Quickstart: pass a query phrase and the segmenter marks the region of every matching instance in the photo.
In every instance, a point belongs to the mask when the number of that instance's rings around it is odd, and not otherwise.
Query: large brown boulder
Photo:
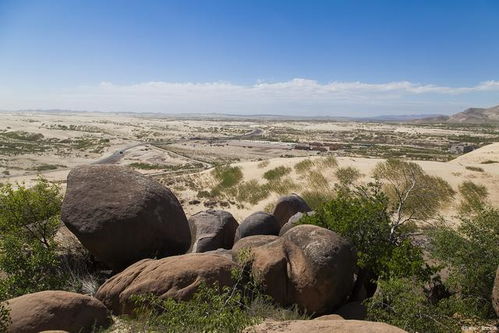
[[[264,212],[256,212],[247,217],[241,222],[236,231],[234,242],[235,243],[239,240],[245,237],[256,235],[278,235],[280,227],[279,223],[274,216]]]
[[[252,248],[251,269],[253,276],[263,284],[265,292],[281,305],[288,306],[294,304],[309,313],[318,315],[332,312],[336,308],[343,304],[352,291],[356,269],[356,255],[351,243],[330,230],[310,225],[301,225],[292,229],[276,240],[261,246]]]
[[[387,324],[379,322],[352,320],[292,320],[290,321],[266,321],[260,324],[246,328],[243,332],[248,333],[275,333],[279,332],[294,333],[301,333],[305,332],[314,333],[397,333],[407,333],[407,332],[397,327]]]
[[[111,165],[93,165],[74,168],[68,175],[67,191],[62,206],[62,220],[88,250],[98,259],[114,269],[120,269],[143,258],[160,257],[182,254],[189,249],[191,237],[187,220],[179,201],[169,189],[139,173],[123,167]]]
[[[93,332],[97,327],[107,328],[112,322],[109,311],[100,301],[92,297],[75,293],[60,291],[44,291],[36,293],[28,294],[6,301],[10,312],[11,323],[7,332],[18,333],[35,333],[46,330],[59,330],[71,332]]]
[[[304,213],[311,211],[311,209],[308,205],[303,198],[296,194],[291,194],[293,195],[283,196],[279,198],[273,211],[272,214],[278,220],[280,228],[294,215],[299,212]]]
[[[496,271],[496,273],[492,294],[492,304],[497,316],[499,317],[499,265]]]
[[[214,250],[221,248],[226,249],[231,249],[233,245],[235,233],[239,225],[233,216],[228,212],[220,210],[209,210],[197,213],[189,218],[189,224],[191,229],[192,241],[191,252],[199,253]]]
[[[131,266],[109,279],[98,290],[95,296],[116,314],[132,313],[135,305],[130,296],[135,295],[144,295],[149,294],[157,296],[162,299],[167,298],[172,298],[176,300],[188,300],[195,292],[202,282],[208,285],[232,286],[231,270],[236,267],[235,263],[223,255],[212,253],[192,253],[183,255],[164,258],[159,260],[145,259]]]

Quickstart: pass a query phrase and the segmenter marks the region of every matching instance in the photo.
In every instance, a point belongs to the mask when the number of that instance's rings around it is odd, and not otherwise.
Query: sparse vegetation
[[[465,169],[468,170],[478,172],[484,172],[484,169],[480,167],[470,166],[466,166]]]
[[[266,171],[263,176],[266,180],[271,181],[275,181],[288,174],[291,172],[291,168],[289,168],[282,166],[280,166],[273,169]]]
[[[38,166],[34,169],[37,171],[42,171],[55,170],[59,168],[60,167],[65,167],[65,166],[49,164],[43,164]]]
[[[354,183],[361,177],[361,173],[360,172],[357,168],[351,167],[341,167],[336,170],[335,173],[336,178],[337,178],[341,185],[348,186]]]
[[[326,190],[330,187],[329,186],[327,179],[322,173],[321,171],[317,170],[311,170],[307,173],[306,178],[308,183],[311,188],[316,189]]]
[[[214,168],[211,173],[215,179],[218,182],[217,186],[223,189],[227,189],[236,185],[243,179],[243,175],[240,167],[234,166],[222,165]]]
[[[237,188],[237,192],[236,199],[242,202],[248,202],[251,204],[256,204],[260,201],[268,197],[270,193],[270,187],[266,184],[260,185],[257,180],[250,180],[240,184]]]
[[[305,159],[295,164],[294,169],[299,173],[304,173],[311,169],[314,165],[316,163],[310,159]]]
[[[395,234],[397,229],[414,226],[414,223],[427,221],[438,213],[440,209],[450,202],[454,195],[454,192],[448,183],[440,177],[431,176],[425,173],[421,167],[416,163],[390,159],[377,165],[373,173],[374,177],[382,182],[384,191],[389,198],[391,221],[391,233]]]
[[[334,168],[338,166],[338,164],[337,160],[334,155],[330,155],[326,157],[321,159],[320,161],[320,165],[325,168]]]
[[[266,167],[271,163],[267,160],[263,160],[265,161],[260,161],[262,162],[258,163],[257,167],[258,165],[258,168],[264,168]]]

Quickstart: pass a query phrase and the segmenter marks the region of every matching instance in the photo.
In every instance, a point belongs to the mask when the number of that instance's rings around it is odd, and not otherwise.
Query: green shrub
[[[61,289],[67,281],[66,273],[59,267],[60,263],[56,252],[57,248],[54,237],[60,223],[59,217],[62,198],[59,187],[49,183],[44,179],[40,178],[34,187],[28,188],[18,184],[16,188],[11,185],[0,185],[0,230],[2,234],[0,241],[0,269],[5,273],[5,277],[0,280],[0,292],[6,297],[15,297],[26,293],[49,289]]]
[[[490,299],[495,273],[499,264],[499,210],[489,207],[485,207],[479,211],[474,212],[470,215],[460,216],[461,222],[457,229],[440,225],[430,230],[431,250],[432,255],[447,268],[449,275],[447,283],[450,289],[458,293],[462,299],[468,303],[467,312],[481,318],[493,318],[494,314]]]
[[[341,167],[343,168],[338,168],[335,172],[335,176],[336,176],[341,185],[343,185],[347,186],[352,184],[358,180],[361,176],[361,175],[360,171],[356,168],[352,167]]]
[[[451,314],[432,304],[428,300],[420,283],[408,278],[397,278],[399,279],[378,280],[378,292],[370,299],[365,302],[367,309],[369,320],[385,322],[411,332],[436,332],[434,333],[460,332],[460,327],[459,322],[451,317],[452,313]]]
[[[0,332],[7,332],[11,322],[9,309],[4,303],[0,303]],[[5,298],[0,296],[0,298],[4,299]]]
[[[212,174],[216,181],[218,181],[218,186],[224,189],[232,187],[240,183],[243,178],[243,175],[240,167],[234,166],[223,165],[213,168]]]
[[[291,172],[291,168],[289,168],[282,166],[280,166],[273,169],[266,171],[263,176],[266,180],[271,181],[279,180],[279,179],[288,174]]]
[[[382,191],[379,184],[371,184],[366,187],[359,186],[354,190],[340,189],[334,198],[316,209],[316,215],[302,217],[300,223],[317,225],[336,232],[352,241],[357,250],[359,268],[360,267],[376,276],[388,277],[395,276],[411,276],[416,275],[422,279],[428,279],[430,272],[424,264],[421,251],[413,246],[407,239],[403,229],[396,232],[394,238],[392,234],[388,198]]]
[[[136,302],[141,305],[136,314],[135,325],[139,322],[139,327],[135,327],[134,331],[152,332],[150,331],[179,333],[188,332],[240,332],[246,327],[258,323],[262,319],[251,316],[241,305],[244,302],[243,295],[235,290],[226,287],[219,291],[218,288],[201,285],[190,301],[176,301],[170,298],[164,300],[151,296],[146,296],[136,297]],[[134,321],[129,323],[134,326]]]

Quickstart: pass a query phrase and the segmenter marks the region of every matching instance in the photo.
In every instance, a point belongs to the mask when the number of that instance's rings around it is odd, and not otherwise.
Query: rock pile
[[[122,167],[109,165],[94,165],[74,168],[68,176],[67,190],[62,209],[62,220],[96,259],[109,266],[115,274],[98,289],[95,298],[61,291],[49,291],[22,296],[8,301],[12,319],[11,332],[36,332],[46,330],[62,330],[72,332],[84,332],[96,327],[107,327],[111,323],[110,314],[131,314],[135,306],[133,295],[150,295],[182,301],[190,298],[201,284],[224,286],[234,286],[232,272],[234,268],[245,269],[261,283],[265,293],[284,306],[296,305],[305,312],[315,315],[331,314],[337,311],[342,314],[311,321],[268,322],[251,328],[255,332],[331,332],[404,332],[399,329],[384,324],[342,319],[362,317],[353,294],[357,271],[355,250],[350,242],[332,231],[312,225],[299,225],[298,220],[304,214],[311,214],[311,210],[304,200],[295,194],[283,197],[279,200],[272,214],[257,212],[247,217],[239,225],[230,213],[218,210],[208,210],[192,215],[188,221],[178,200],[172,192],[158,183],[138,173]]]

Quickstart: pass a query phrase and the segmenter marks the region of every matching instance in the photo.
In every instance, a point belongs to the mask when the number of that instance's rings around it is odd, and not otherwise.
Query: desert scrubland
[[[173,116],[76,112],[17,112],[13,113],[0,113],[0,182],[18,182],[30,184],[40,176],[61,184],[63,188],[69,170],[77,165],[92,164],[109,164],[126,165],[152,177],[169,186],[180,199],[188,215],[207,208],[221,207],[229,210],[240,220],[256,209],[266,209],[285,191],[300,193],[332,187],[338,180],[334,170],[350,167],[360,171],[356,181],[362,184],[372,180],[372,172],[377,163],[387,158],[397,158],[415,161],[429,174],[442,177],[456,190],[460,183],[467,180],[487,186],[491,205],[499,206],[499,126],[409,123],[345,122],[331,121],[229,118],[222,116],[177,117]],[[241,168],[244,183],[263,185],[267,182],[263,174],[275,168],[284,168],[286,186],[277,191],[260,189],[263,193],[256,198],[241,200],[229,196],[213,198],[205,194],[216,185],[210,171],[215,165],[232,164]],[[296,165],[309,158],[313,163],[308,170],[297,172]],[[451,150],[456,146],[472,146],[474,151],[464,154]],[[330,156],[336,157],[337,165],[322,165],[321,161]],[[441,212],[450,218],[453,214],[455,205],[451,204]],[[310,171],[317,178],[311,180]]]

